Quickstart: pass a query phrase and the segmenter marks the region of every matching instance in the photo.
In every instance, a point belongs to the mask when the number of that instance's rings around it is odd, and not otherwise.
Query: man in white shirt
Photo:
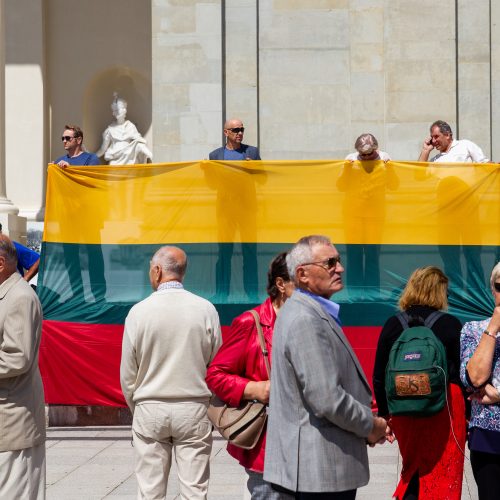
[[[206,413],[211,393],[205,382],[206,369],[221,344],[221,332],[218,314],[210,302],[185,290],[182,284],[187,264],[186,254],[179,247],[164,246],[155,253],[150,263],[149,276],[154,293],[133,307],[126,318],[123,340],[120,376],[122,391],[133,414],[132,432],[136,458],[135,470],[138,483],[138,499],[165,498],[173,450],[177,466],[181,499],[206,499],[209,479],[209,461],[212,443],[212,427]]]
[[[490,161],[484,154],[480,147],[471,141],[467,140],[455,140],[450,125],[442,120],[438,120],[431,125],[430,130],[430,136],[424,140],[418,161],[425,162],[429,161],[447,163],[450,162],[461,162],[488,163]],[[430,160],[429,159],[430,154],[434,148],[440,152]]]

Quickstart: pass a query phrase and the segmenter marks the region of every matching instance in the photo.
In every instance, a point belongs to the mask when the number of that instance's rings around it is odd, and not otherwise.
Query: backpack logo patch
[[[422,352],[420,351],[417,351],[413,352],[409,352],[404,354],[403,362],[404,361],[418,361],[420,360],[422,356]]]
[[[395,388],[397,396],[423,396],[431,394],[431,387],[430,378],[428,373],[414,373],[412,374],[396,375],[395,380]]]

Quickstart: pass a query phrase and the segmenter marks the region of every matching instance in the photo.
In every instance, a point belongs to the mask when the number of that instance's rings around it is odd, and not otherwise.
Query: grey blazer
[[[43,387],[38,365],[38,357],[41,338],[42,314],[40,302],[32,288],[17,271],[0,285],[0,451],[11,451],[29,448],[45,442],[45,412]]]
[[[293,491],[310,492],[333,492],[355,489],[368,483],[369,473],[366,439],[372,428],[371,391],[360,364],[342,330],[328,313],[313,298],[296,291],[284,305],[276,322],[273,337],[271,389],[265,460],[264,479]]]
[[[254,160],[261,160],[259,151],[257,147],[251,146],[242,143],[240,148],[245,155],[247,159]],[[209,160],[224,160],[224,147],[220,147],[212,151],[209,155]]]

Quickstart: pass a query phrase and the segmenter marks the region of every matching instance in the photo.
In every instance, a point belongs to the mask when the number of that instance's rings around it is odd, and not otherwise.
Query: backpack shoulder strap
[[[444,315],[444,313],[440,311],[434,311],[425,319],[424,324],[424,325],[430,329],[432,329],[432,327],[439,318]]]
[[[396,316],[397,318],[400,322],[403,328],[403,330],[405,330],[410,327],[409,326],[408,322],[409,318],[408,314],[404,311],[400,311]]]

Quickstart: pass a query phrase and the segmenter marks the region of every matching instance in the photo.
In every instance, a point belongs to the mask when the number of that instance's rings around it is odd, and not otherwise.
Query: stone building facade
[[[339,159],[352,150],[355,138],[362,132],[374,132],[382,149],[398,160],[415,160],[430,123],[439,118],[450,122],[457,137],[475,140],[493,160],[500,160],[500,2],[485,0],[176,0],[0,0],[0,71],[0,219],[17,212],[31,221],[43,221],[46,165],[62,153],[60,135],[65,123],[80,124],[85,131],[85,144],[90,151],[99,148],[102,132],[112,119],[109,107],[115,89],[128,101],[128,115],[148,141],[155,163],[207,159],[209,151],[222,144],[222,125],[226,117],[241,117],[246,127],[245,142],[259,145],[263,159]]]

